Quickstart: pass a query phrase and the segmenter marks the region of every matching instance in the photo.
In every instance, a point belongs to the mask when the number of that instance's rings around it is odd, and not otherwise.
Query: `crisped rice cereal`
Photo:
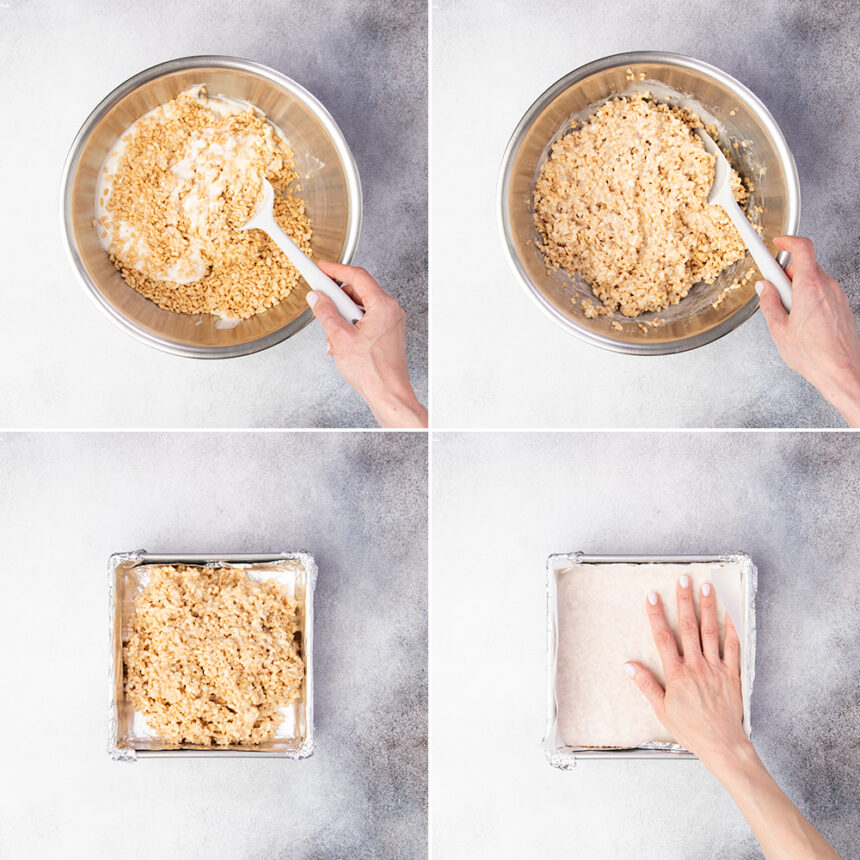
[[[303,202],[296,194],[294,154],[280,133],[252,105],[232,100],[208,97],[204,87],[194,87],[150,112],[129,128],[105,161],[97,190],[96,227],[111,260],[129,285],[164,309],[188,314],[209,313],[229,319],[244,319],[275,306],[299,284],[299,274],[276,245],[263,231],[238,229],[252,216],[266,177],[275,189],[274,215],[277,222],[305,253],[310,254],[311,227]]]
[[[588,317],[617,311],[629,318],[677,304],[699,280],[711,283],[725,268],[745,255],[745,247],[724,209],[706,202],[714,176],[714,159],[691,129],[703,127],[697,116],[681,108],[658,103],[645,94],[608,100],[588,121],[560,138],[552,147],[534,189],[534,221],[542,240],[541,248],[548,270],[561,269],[583,277],[603,306],[582,304]],[[734,169],[731,180],[734,198],[743,204],[748,194]]]
[[[283,718],[277,709],[298,700],[305,669],[297,641],[297,604],[281,583],[271,580],[260,583],[251,580],[242,570],[229,567],[209,568],[180,565],[153,566],[147,587],[136,597],[131,636],[123,647],[126,695],[160,739],[174,744],[188,743],[208,745],[258,744],[273,736]]]

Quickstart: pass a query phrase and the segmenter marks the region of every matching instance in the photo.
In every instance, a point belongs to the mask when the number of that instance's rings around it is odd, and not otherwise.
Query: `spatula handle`
[[[770,252],[758,233],[744,215],[739,206],[735,205],[732,210],[726,207],[727,211],[751,254],[763,278],[773,284],[777,290],[785,310],[790,312],[792,305],[792,291],[791,282],[778,262]]]
[[[313,291],[321,292],[330,298],[341,316],[349,322],[354,323],[362,319],[365,312],[298,247],[294,241],[282,230],[275,220],[271,218],[266,220],[266,224],[262,227],[290,260]]]

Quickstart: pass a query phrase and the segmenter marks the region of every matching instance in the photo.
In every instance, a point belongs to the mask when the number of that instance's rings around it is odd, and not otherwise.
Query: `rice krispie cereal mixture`
[[[244,319],[277,305],[298,285],[299,275],[280,250],[263,231],[238,229],[251,217],[261,196],[264,176],[275,188],[274,218],[304,252],[310,254],[311,227],[303,200],[296,196],[294,153],[278,130],[250,103],[207,95],[204,87],[194,87],[145,115],[129,128],[104,163],[98,187],[95,226],[111,260],[129,285],[164,309],[188,314],[209,313],[229,319]]]
[[[305,669],[296,638],[298,627],[297,604],[282,585],[272,579],[258,584],[236,567],[207,568],[179,565],[152,567],[148,586],[136,597],[131,636],[123,647],[126,695],[160,739],[169,743],[188,743],[208,745],[257,744],[273,736],[283,718],[277,709],[298,700]]]
[[[714,159],[691,129],[703,127],[699,117],[681,108],[661,104],[645,93],[607,101],[588,121],[560,138],[552,147],[534,189],[534,221],[542,240],[540,247],[549,270],[563,269],[583,277],[603,306],[592,306],[589,316],[616,311],[629,318],[677,304],[699,280],[711,283],[727,266],[745,256],[745,247],[724,209],[706,203],[714,175]],[[734,198],[743,204],[748,193],[734,169],[731,180]]]

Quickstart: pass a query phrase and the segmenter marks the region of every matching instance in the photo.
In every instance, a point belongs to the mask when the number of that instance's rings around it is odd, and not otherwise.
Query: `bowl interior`
[[[96,298],[115,319],[153,343],[192,354],[237,353],[252,351],[247,344],[275,342],[301,329],[313,318],[305,302],[306,282],[277,306],[235,325],[210,314],[187,315],[163,310],[128,286],[110,262],[93,227],[96,179],[104,157],[124,131],[144,114],[195,84],[205,84],[210,93],[245,99],[263,111],[282,130],[295,153],[300,196],[305,200],[313,231],[312,245],[314,258],[345,261],[352,252],[350,237],[360,216],[358,196],[351,191],[349,170],[331,134],[303,93],[249,71],[203,66],[163,74],[143,83],[110,106],[85,139],[71,168],[66,203],[66,217],[72,250]]]
[[[757,306],[753,275],[745,285],[731,291],[714,307],[718,298],[737,276],[756,267],[750,255],[730,266],[712,284],[698,283],[678,305],[630,319],[616,313],[590,320],[583,312],[582,299],[591,298],[595,305],[600,304],[582,278],[560,270],[548,274],[536,243],[541,239],[533,221],[532,192],[535,183],[552,144],[570,129],[571,120],[585,120],[610,98],[648,91],[664,102],[694,110],[706,124],[715,123],[722,145],[729,147],[734,168],[754,184],[747,206],[752,222],[761,225],[765,242],[772,247],[772,237],[795,231],[798,214],[797,180],[790,154],[786,165],[777,130],[751,98],[703,71],[668,62],[649,62],[613,66],[586,75],[538,105],[523,127],[508,161],[502,201],[506,240],[516,269],[541,305],[558,321],[601,346],[621,351],[653,353],[678,351],[713,340],[751,316]]]

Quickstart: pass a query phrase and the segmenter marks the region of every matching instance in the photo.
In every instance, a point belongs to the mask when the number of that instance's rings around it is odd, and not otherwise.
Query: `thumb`
[[[322,327],[329,339],[330,344],[342,334],[352,332],[353,328],[338,312],[335,305],[330,298],[321,292],[312,291],[307,294],[306,299],[313,312],[315,317]]]
[[[624,664],[624,669],[648,701],[658,718],[663,722],[665,692],[650,670],[638,663],[631,661]]]
[[[760,308],[767,324],[772,338],[775,343],[779,344],[788,324],[788,314],[783,306],[776,288],[768,281],[758,281],[755,286],[760,298]]]

